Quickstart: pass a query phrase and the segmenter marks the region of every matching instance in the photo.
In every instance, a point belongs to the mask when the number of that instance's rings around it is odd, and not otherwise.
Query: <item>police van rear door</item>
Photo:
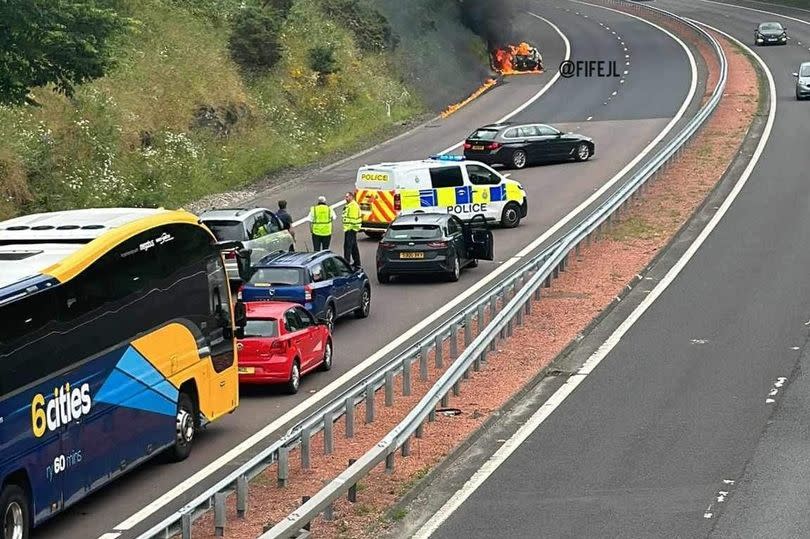
[[[357,174],[355,186],[356,190],[356,200],[360,206],[363,223],[376,222],[383,224],[390,222],[396,215],[393,192],[395,188],[395,172],[391,167],[375,166],[361,167]]]

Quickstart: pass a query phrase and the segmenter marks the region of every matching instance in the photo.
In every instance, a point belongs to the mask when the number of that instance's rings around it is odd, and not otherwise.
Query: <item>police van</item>
[[[380,238],[394,219],[401,213],[412,213],[420,210],[426,212],[446,212],[457,216],[463,220],[469,220],[479,214],[484,216],[488,222],[509,228],[516,227],[527,214],[528,206],[526,194],[521,184],[502,175],[483,163],[466,160],[463,156],[451,155],[441,155],[418,161],[393,162],[362,166],[357,172],[355,189],[355,197],[362,211],[362,230],[371,237]]]

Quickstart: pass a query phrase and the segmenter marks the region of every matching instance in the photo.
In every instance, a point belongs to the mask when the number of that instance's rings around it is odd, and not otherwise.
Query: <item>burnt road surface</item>
[[[658,0],[655,5],[720,28],[752,47],[755,24],[778,19],[787,25],[792,39],[786,47],[754,48],[773,72],[778,98],[774,128],[757,167],[728,212],[680,274],[623,337],[601,363],[433,535],[437,538],[476,537],[810,537],[808,465],[808,338],[810,334],[810,193],[810,157],[806,141],[810,104],[795,101],[793,71],[810,57],[810,26],[796,20],[710,2]],[[794,17],[810,22],[810,13],[783,9]],[[747,6],[773,11],[780,8],[747,2]]]
[[[198,438],[193,454],[187,461],[169,466],[156,463],[148,464],[108,486],[39,529],[35,536],[65,539],[85,539],[100,536],[145,507],[358,364],[485,277],[568,214],[617,173],[657,136],[677,113],[688,94],[693,77],[687,55],[680,45],[661,31],[622,14],[566,2],[537,2],[539,13],[553,22],[570,39],[572,59],[615,61],[625,75],[620,78],[561,78],[540,98],[511,120],[547,122],[594,137],[597,155],[589,162],[543,166],[512,173],[511,177],[521,181],[529,196],[529,215],[516,230],[495,230],[495,262],[482,262],[477,269],[465,271],[458,283],[408,282],[379,287],[372,276],[372,306],[370,319],[341,321],[336,327],[334,368],[329,372],[306,377],[297,396],[284,396],[271,388],[244,390],[236,413],[208,427]],[[565,54],[565,44],[557,32],[544,21],[527,15],[521,22],[526,39],[539,44],[547,69],[544,74],[513,77],[445,120],[436,121],[392,142],[325,172],[319,172],[281,190],[274,190],[251,201],[274,209],[277,198],[286,198],[295,219],[304,217],[319,194],[334,202],[352,188],[357,167],[366,163],[423,158],[458,143],[477,126],[500,119],[536,94],[552,77]],[[180,507],[255,452],[255,447],[169,502],[157,512],[147,511],[120,537],[133,537]],[[373,274],[376,243],[366,240],[359,242],[364,266]],[[296,228],[299,238],[310,240],[305,224]],[[335,233],[332,249],[341,253],[340,232]],[[285,432],[281,428],[267,439],[277,439]],[[704,87],[698,84],[697,96],[701,95]]]

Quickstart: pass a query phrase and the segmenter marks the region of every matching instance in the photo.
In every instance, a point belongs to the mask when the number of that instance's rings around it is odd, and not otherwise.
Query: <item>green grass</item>
[[[304,165],[352,145],[424,111],[423,103],[402,83],[387,58],[380,55],[361,57],[349,31],[324,18],[316,0],[297,0],[288,17],[282,39],[287,52],[281,64],[261,77],[245,77],[231,60],[227,49],[228,21],[240,2],[235,0],[118,0],[119,8],[139,21],[134,31],[120,39],[117,67],[105,77],[78,87],[73,99],[58,95],[43,87],[33,92],[42,107],[0,107],[0,219],[24,212],[84,207],[125,205],[177,207],[211,193],[240,187],[271,172],[294,165]],[[333,43],[341,69],[320,86],[307,64],[307,53],[312,43]],[[228,130],[215,129],[194,120],[202,109],[212,112]]]

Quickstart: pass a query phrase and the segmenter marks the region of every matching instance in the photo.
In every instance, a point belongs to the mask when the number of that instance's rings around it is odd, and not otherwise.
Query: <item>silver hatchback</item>
[[[289,231],[285,229],[280,219],[272,212],[265,208],[226,208],[209,210],[200,215],[200,221],[210,229],[219,242],[238,241],[250,252],[250,261],[252,265],[268,254],[280,251],[294,251],[294,241]],[[225,252],[225,263],[228,276],[231,281],[241,281],[235,251]]]
[[[799,66],[799,70],[792,75],[797,78],[796,85],[796,96],[797,100],[800,100],[810,96],[810,62],[804,62]]]

